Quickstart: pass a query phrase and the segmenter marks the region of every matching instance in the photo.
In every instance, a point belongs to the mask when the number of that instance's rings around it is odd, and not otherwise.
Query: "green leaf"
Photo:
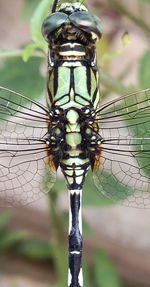
[[[118,273],[114,265],[109,258],[105,252],[99,249],[97,249],[95,253],[95,279],[98,287],[120,287],[122,286],[120,278]]]
[[[83,205],[94,206],[103,206],[113,204],[113,202],[106,197],[101,193],[98,190],[93,180],[92,174],[93,173],[89,171],[84,184],[83,191]]]
[[[7,249],[12,247],[15,244],[21,241],[22,240],[24,240],[27,236],[27,232],[18,230],[14,230],[16,231],[10,231],[0,232],[0,248],[1,252],[3,249],[3,251]]]
[[[14,252],[20,255],[30,259],[39,260],[46,260],[52,258],[53,253],[53,249],[52,247],[47,241],[39,239],[31,239],[20,243],[20,244],[15,247]]]
[[[3,86],[11,89],[12,90],[22,93],[24,95],[33,99],[37,99],[42,93],[44,90],[45,84],[45,80],[43,76],[41,75],[40,70],[41,65],[42,61],[40,58],[36,57],[32,58],[26,63],[19,57],[20,58],[16,57],[14,58],[10,58],[4,61],[2,66],[1,64],[0,75],[0,80],[1,86]]]
[[[128,198],[130,196],[136,191],[127,185],[121,182],[116,176],[105,171],[103,171],[99,170],[94,173],[94,181],[96,185],[100,192],[107,196],[113,200],[112,204],[116,202],[121,202]]]
[[[12,216],[12,213],[9,211],[3,211],[5,212],[1,212],[0,215],[0,230],[8,223]]]
[[[54,190],[61,192],[67,192],[67,188],[64,177],[61,177],[61,178],[57,176],[56,182],[55,182],[54,186]]]
[[[150,0],[143,0],[141,1],[146,2],[150,4]]]
[[[150,86],[150,49],[146,51],[142,57],[140,61],[139,72],[139,79],[140,87],[143,88],[149,88]]]
[[[42,181],[43,190],[46,192],[50,192],[52,188],[55,183],[56,179],[56,172],[52,171],[50,167],[48,166],[50,165],[46,165],[45,168],[45,170]]]
[[[26,63],[28,60],[32,55],[35,49],[38,48],[38,45],[34,43],[32,43],[28,45],[24,48],[23,57],[23,59]]]
[[[140,91],[136,96],[127,98],[126,101],[125,106],[128,106],[128,112],[132,112],[132,119],[130,116],[130,131],[132,135],[132,137],[136,139],[132,142],[132,145],[134,145],[134,150],[138,152],[134,154],[134,160],[135,158],[138,164],[138,165],[144,172],[149,178],[150,176],[149,160],[150,154],[150,140],[149,142],[150,134],[150,126],[149,121],[150,109],[149,105],[145,105],[144,102],[148,103],[147,101],[150,97],[150,90],[146,90],[148,91]],[[124,118],[129,118],[128,113]],[[136,106],[140,109],[139,110],[137,114],[137,110]],[[142,187],[143,186],[139,186],[139,191]],[[143,102],[142,106],[140,103],[142,103]],[[145,154],[142,153],[145,151]],[[139,103],[139,107],[138,107],[138,103]],[[129,122],[127,122],[128,126]],[[140,173],[139,176],[141,175]],[[137,188],[138,190],[138,185]]]
[[[42,0],[38,5],[32,17],[31,22],[31,29],[33,41],[37,44],[38,44],[38,46],[42,48],[46,48],[47,46],[47,45],[42,35],[41,30],[42,24],[47,15],[50,10],[50,5],[51,5],[53,1],[47,0]]]

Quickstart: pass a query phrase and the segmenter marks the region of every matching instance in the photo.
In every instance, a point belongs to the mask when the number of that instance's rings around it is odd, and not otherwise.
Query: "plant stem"
[[[24,53],[24,50],[20,49],[15,49],[17,50],[0,50],[0,58],[9,58],[18,57],[22,57]],[[31,56],[35,57],[39,57],[43,58],[44,57],[44,53],[43,53],[40,51],[34,51],[33,55]]]
[[[146,22],[139,18],[134,15],[122,5],[121,4],[121,3],[116,0],[109,0],[107,1],[111,4],[109,5],[115,6],[116,9],[121,13],[125,15],[134,22],[140,27],[144,30],[146,31],[144,32],[150,33],[150,27]]]
[[[123,95],[131,93],[136,91],[135,87],[131,86],[127,87],[125,86],[116,79],[110,76],[110,74],[106,73],[104,70],[100,69],[100,83],[102,83],[108,90],[112,92],[116,92],[118,94]]]

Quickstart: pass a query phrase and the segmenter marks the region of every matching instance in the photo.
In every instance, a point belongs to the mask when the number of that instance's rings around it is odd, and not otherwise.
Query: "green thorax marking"
[[[91,101],[93,103],[95,108],[96,108],[99,101],[99,93],[96,95],[96,90],[98,86],[97,73],[90,67],[83,65],[82,62],[77,61],[77,66],[75,66],[76,61],[64,61],[62,66],[54,67],[51,73],[48,85],[49,90],[52,96],[52,101],[51,103],[50,98],[47,100],[50,107],[53,101],[56,101],[56,105],[61,106],[66,109],[71,107],[80,108],[87,105],[87,107]],[[68,62],[68,67],[66,66]],[[79,65],[80,62],[80,67]]]

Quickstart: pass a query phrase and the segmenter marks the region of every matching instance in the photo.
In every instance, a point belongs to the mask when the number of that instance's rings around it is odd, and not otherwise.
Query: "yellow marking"
[[[91,134],[91,129],[89,128],[86,129],[86,134],[89,134],[87,135]]]
[[[64,105],[64,109],[75,107],[75,108],[79,108],[80,109],[82,105],[77,103],[73,101],[69,101],[68,103]]]
[[[92,136],[91,140],[94,140],[92,141],[96,140],[96,136]]]
[[[82,48],[82,45],[78,43],[67,43],[60,46],[63,47],[70,46],[72,48],[76,46],[81,46]]]
[[[61,132],[59,128],[56,129],[56,133],[58,136]]]
[[[72,184],[73,182],[73,178],[67,177],[67,182],[68,180],[69,184]]]
[[[99,37],[93,32],[91,32],[92,38],[94,40],[98,41],[99,39]]]
[[[61,56],[78,56],[76,57],[80,56],[84,56],[85,54],[85,52],[84,51],[80,52],[82,51],[77,51],[71,50],[73,51],[60,51],[59,54]]]
[[[75,94],[73,88],[71,88],[70,93],[70,100],[73,101],[74,101]]]
[[[50,108],[51,106],[51,104],[50,99],[48,94],[47,92],[46,97],[47,103]]]
[[[65,170],[66,175],[73,176],[73,170],[66,170],[68,171]]]
[[[77,150],[69,150],[68,153],[71,157],[72,154],[73,156],[77,156],[78,157],[80,155],[81,151],[76,149]]]

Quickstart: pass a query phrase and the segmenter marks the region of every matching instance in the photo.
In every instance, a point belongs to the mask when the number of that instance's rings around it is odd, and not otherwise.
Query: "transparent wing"
[[[94,177],[95,183],[98,189],[114,201],[122,201],[125,205],[137,207],[142,207],[150,208],[150,88],[112,101],[102,107],[96,112],[97,116],[97,123],[99,123],[99,133],[102,137],[102,141],[100,146],[101,162],[101,166],[99,170],[95,172]]]
[[[49,175],[49,184],[44,183],[45,165],[47,158],[46,136],[47,132],[47,123],[49,120],[47,108],[36,102],[17,93],[2,87],[0,87],[0,207],[27,204],[41,197],[43,193],[49,191],[55,180],[55,173],[53,173],[47,165],[46,170],[46,174]]]

